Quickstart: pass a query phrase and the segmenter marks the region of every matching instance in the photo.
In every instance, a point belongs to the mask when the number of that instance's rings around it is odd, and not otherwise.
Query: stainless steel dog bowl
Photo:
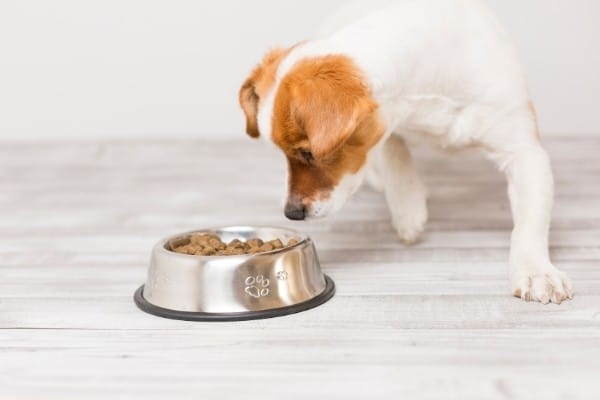
[[[154,247],[146,283],[136,291],[134,299],[140,309],[151,314],[172,319],[199,321],[234,321],[267,318],[296,313],[321,305],[334,295],[335,289],[333,281],[322,273],[314,245],[309,237],[287,229],[264,227],[229,227],[195,231],[182,234],[163,240]],[[170,250],[188,242],[190,235],[196,233],[215,233],[225,242],[235,239],[246,240],[257,237],[267,240],[279,238],[285,243],[293,238],[299,241],[293,246],[260,254],[232,256],[198,256],[176,253]]]

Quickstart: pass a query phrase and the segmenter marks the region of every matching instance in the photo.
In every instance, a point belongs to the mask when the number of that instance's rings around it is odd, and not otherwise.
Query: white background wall
[[[63,0],[0,0],[0,140],[92,139],[177,136],[215,138],[241,137],[244,130],[242,115],[237,106],[237,90],[244,77],[267,49],[276,44],[288,45],[311,36],[324,16],[346,2],[342,0],[220,0],[216,1],[194,0],[105,0],[99,1]],[[600,134],[600,0],[487,0],[519,45],[544,133]]]

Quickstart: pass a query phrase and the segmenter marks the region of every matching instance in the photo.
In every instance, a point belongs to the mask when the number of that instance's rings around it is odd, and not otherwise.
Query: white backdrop
[[[277,0],[172,0],[113,0],[91,1],[69,0],[0,0],[0,140],[35,140],[158,137],[199,137],[220,139],[243,136],[243,119],[237,105],[237,90],[244,77],[267,49],[276,44],[288,45],[311,36],[324,16],[346,2],[342,0],[281,1]],[[600,134],[600,111],[597,104],[600,97],[600,0],[487,0],[517,41],[528,76],[533,97],[537,104],[543,131],[547,134]]]

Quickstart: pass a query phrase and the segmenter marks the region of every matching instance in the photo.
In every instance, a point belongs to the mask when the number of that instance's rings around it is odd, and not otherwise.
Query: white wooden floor
[[[429,230],[422,244],[406,249],[394,238],[382,197],[366,189],[359,193],[334,220],[307,225],[285,222],[280,210],[284,162],[264,143],[247,141],[219,144],[179,141],[34,144],[2,144],[0,152],[0,399],[31,399],[297,399],[596,399],[600,398],[600,139],[550,139],[547,144],[554,160],[557,182],[557,198],[551,238],[553,260],[575,281],[576,298],[559,306],[522,303],[509,295],[506,261],[511,224],[502,176],[476,157],[452,157],[422,152],[417,156],[431,193]],[[319,308],[303,313],[271,320],[211,324],[166,320],[140,313],[132,301],[133,291],[144,282],[150,247],[163,236],[190,229],[225,224],[270,224],[290,226],[309,232],[317,244],[324,270],[337,282],[337,297]]]

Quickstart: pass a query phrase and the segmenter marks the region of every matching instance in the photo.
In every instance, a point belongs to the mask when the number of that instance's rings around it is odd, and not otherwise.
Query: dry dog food
[[[202,256],[228,256],[261,253],[292,246],[299,242],[294,239],[290,239],[286,245],[279,239],[268,241],[264,241],[258,238],[249,239],[245,242],[237,239],[232,240],[228,243],[223,242],[216,234],[194,234],[190,236],[188,243],[173,248],[172,251],[184,254]]]

